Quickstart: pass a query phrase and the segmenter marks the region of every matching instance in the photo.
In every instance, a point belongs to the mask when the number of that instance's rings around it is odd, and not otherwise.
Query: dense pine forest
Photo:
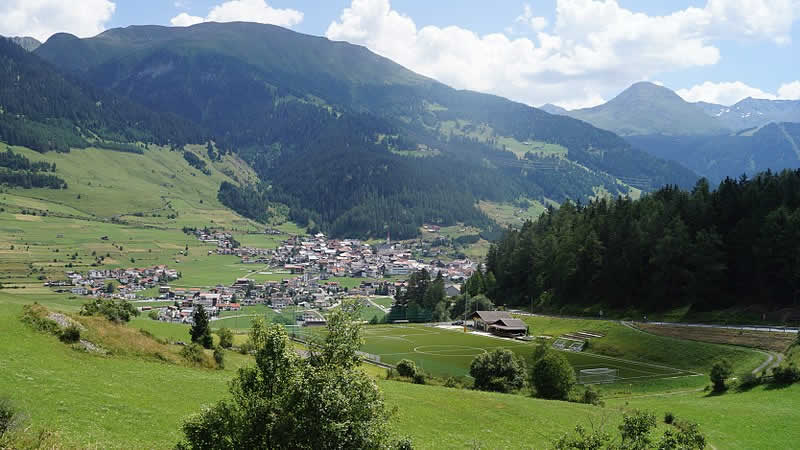
[[[74,77],[62,74],[54,67],[8,39],[0,37],[0,139],[8,144],[25,146],[38,151],[67,151],[71,148],[84,148],[92,144],[110,141],[107,146],[117,150],[121,143],[138,142],[150,142],[163,145],[182,145],[190,143],[202,142],[205,136],[201,129],[183,119],[171,114],[156,113],[134,102],[91,85]]]
[[[669,186],[640,199],[595,200],[585,205],[568,202],[543,214],[538,221],[526,223],[521,229],[508,231],[490,250],[487,259],[487,270],[496,280],[496,285],[487,294],[500,305],[528,305],[532,302],[542,308],[557,309],[567,305],[600,305],[617,309],[630,308],[653,311],[691,304],[695,310],[704,311],[732,306],[758,304],[773,307],[797,305],[800,295],[800,175],[799,171],[765,172],[753,178],[725,179],[713,192],[706,180],[700,180],[690,192]]]

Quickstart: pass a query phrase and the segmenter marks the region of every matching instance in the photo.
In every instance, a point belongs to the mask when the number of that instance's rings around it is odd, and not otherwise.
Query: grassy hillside
[[[197,369],[144,360],[128,356],[101,357],[71,350],[54,337],[33,331],[18,320],[23,304],[37,299],[51,306],[64,303],[57,296],[18,291],[1,291],[0,296],[0,326],[4,331],[0,344],[0,396],[8,396],[29,415],[34,429],[47,428],[57,431],[61,440],[70,446],[108,448],[171,448],[180,436],[178,427],[184,417],[225,396],[227,382],[238,364],[237,355],[228,353],[229,366],[224,371]],[[758,388],[748,392],[709,396],[702,392],[609,399],[606,408],[533,399],[523,396],[494,394],[380,380],[379,384],[388,404],[397,410],[392,426],[398,433],[411,436],[418,448],[542,448],[559,435],[572,429],[576,423],[604,423],[610,432],[618,424],[622,412],[640,407],[655,412],[659,417],[666,411],[673,411],[679,418],[699,422],[715,448],[790,448],[798,436],[794,426],[800,415],[794,406],[800,398],[800,385],[778,390]],[[369,371],[379,377],[382,371]]]
[[[32,161],[46,161],[56,164],[58,176],[68,183],[67,190],[35,189],[14,189],[5,192],[0,203],[21,208],[33,208],[90,219],[109,219],[113,217],[132,223],[177,228],[184,226],[205,226],[212,220],[217,224],[229,227],[254,228],[253,222],[242,219],[219,203],[216,193],[221,182],[247,183],[257,179],[250,168],[237,157],[227,155],[219,162],[209,162],[203,146],[189,146],[190,150],[207,163],[210,173],[206,175],[189,165],[183,157],[183,152],[152,146],[141,155],[90,148],[63,153],[50,152],[43,154],[21,147],[11,147],[15,153],[23,155]],[[167,218],[174,213],[175,219]]]

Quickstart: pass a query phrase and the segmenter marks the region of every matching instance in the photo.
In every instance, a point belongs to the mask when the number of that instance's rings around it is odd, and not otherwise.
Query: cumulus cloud
[[[515,19],[515,22],[522,24],[537,32],[544,30],[548,26],[548,22],[546,18],[534,15],[532,7],[528,4],[524,4],[523,13]]]
[[[53,34],[59,32],[67,32],[82,37],[88,37],[96,35],[105,30],[105,25],[111,18],[115,10],[115,3],[108,0],[83,0],[79,2],[69,2],[61,0],[4,0],[0,5],[0,34],[8,36],[31,36],[41,41],[45,41]]]
[[[730,82],[722,82],[718,83],[707,81],[701,84],[693,86],[687,89],[680,89],[675,92],[685,100],[691,102],[696,102],[701,101],[729,106],[745,98],[749,97],[774,100],[777,96],[748,85],[740,81]]]
[[[795,81],[781,85],[781,86],[778,90],[779,97],[782,99],[793,100],[800,100],[800,80]]]
[[[800,99],[800,80],[782,84],[778,90],[777,95],[748,85],[740,81],[715,83],[708,81],[701,84],[693,86],[690,88],[677,90],[676,93],[687,101],[693,102],[702,101],[729,106],[734,104],[748,97],[772,100],[795,100]]]
[[[665,71],[717,64],[721,56],[719,49],[712,43],[714,39],[766,39],[778,42],[787,42],[798,0],[709,0],[703,8],[691,7],[662,16],[651,16],[624,8],[615,0],[557,0],[555,21],[550,32],[545,19],[536,17],[530,7],[526,7],[514,23],[524,22],[535,31],[531,37],[509,37],[510,32],[481,35],[460,27],[418,26],[412,18],[391,8],[390,0],[352,0],[350,7],[344,9],[339,19],[330,24],[326,33],[327,38],[360,44],[413,70],[459,88],[465,88],[498,94],[533,105],[549,102],[565,106],[592,106],[636,81],[650,79]]]
[[[172,18],[169,22],[174,26],[188,26],[207,21],[222,22],[244,21],[271,24],[287,27],[291,27],[303,21],[303,13],[290,8],[282,9],[272,7],[263,0],[231,0],[214,6],[206,17],[192,16],[184,12]]]

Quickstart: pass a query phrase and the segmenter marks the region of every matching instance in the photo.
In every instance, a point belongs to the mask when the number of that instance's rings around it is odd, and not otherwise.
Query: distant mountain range
[[[793,122],[800,122],[800,100],[775,100],[746,98],[731,106],[702,102],[693,103],[687,102],[668,88],[647,82],[640,82],[634,84],[607,103],[589,108],[570,110],[551,104],[543,105],[539,108],[552,114],[563,115],[583,120],[599,128],[610,130],[622,136],[631,136],[660,134],[674,136],[700,136],[732,134],[766,125],[770,123]]]
[[[32,37],[11,37],[10,40],[23,48],[28,51],[31,52],[37,49],[42,43],[36,39]]]
[[[689,103],[667,88],[641,81],[631,86],[609,102],[595,107],[569,111],[555,105],[548,104],[541,107],[544,111],[576,118],[622,135],[634,146],[659,157],[677,162],[699,174],[716,182],[729,176],[752,175],[768,169],[775,170],[800,168],[800,101],[755,99],[747,98],[731,106],[726,106],[703,102]]]
[[[564,115],[585,121],[599,128],[610,130],[622,136],[659,134],[670,135],[714,135],[726,133],[730,131],[721,121],[707,114],[696,105],[687,102],[668,88],[647,82],[640,82],[634,84],[607,103],[594,107],[567,111],[553,105],[546,105],[548,112]]]
[[[263,182],[257,186],[221,186],[219,199],[244,215],[264,221],[272,211],[288,210],[290,218],[303,225],[340,235],[409,237],[417,234],[421,223],[467,223],[491,230],[493,222],[476,207],[478,201],[509,202],[522,198],[544,201],[587,200],[600,190],[614,195],[628,193],[632,186],[649,190],[667,183],[691,186],[698,176],[676,163],[663,161],[635,148],[615,134],[574,119],[552,114],[495,96],[457,90],[410,71],[359,46],[296,33],[276,26],[247,23],[204,23],[189,27],[136,26],[109,30],[91,39],[57,33],[32,53],[66,74],[64,78],[108,94],[132,100],[159,114],[176,115],[195,125],[194,137],[207,136],[221,152],[236,152],[253,167]],[[176,124],[168,129],[153,129],[153,137],[183,132],[171,140],[177,148],[191,135]],[[68,125],[77,119],[58,113],[47,123]],[[88,122],[78,129],[95,130]]]
[[[800,122],[800,100],[774,100],[746,98],[731,106],[726,106],[698,101],[697,105],[701,107],[706,114],[717,119],[727,127],[736,131],[759,127],[772,122]]]

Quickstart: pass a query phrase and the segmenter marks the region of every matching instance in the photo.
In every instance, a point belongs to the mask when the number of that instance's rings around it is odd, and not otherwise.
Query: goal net
[[[593,368],[591,369],[583,369],[579,371],[578,380],[578,384],[590,384],[613,383],[619,379],[618,373],[618,369],[606,368]]]

